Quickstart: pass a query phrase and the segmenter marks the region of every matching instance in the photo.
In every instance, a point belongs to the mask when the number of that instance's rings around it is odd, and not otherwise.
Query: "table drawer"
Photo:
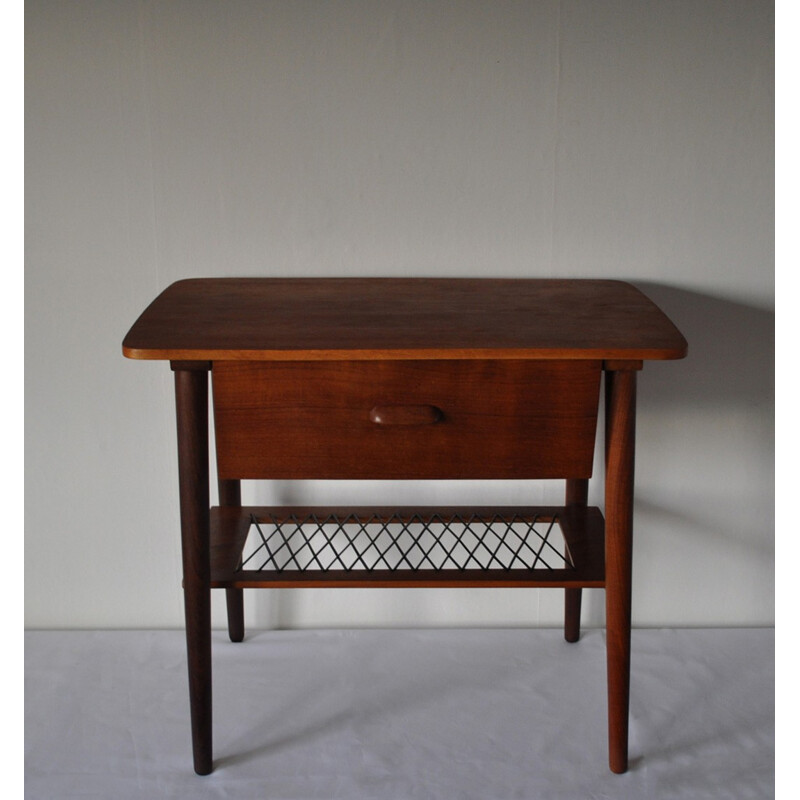
[[[583,478],[591,476],[597,417],[601,361],[458,360],[457,361],[215,362],[212,371],[218,471],[220,478],[266,479],[319,478],[365,479]]]

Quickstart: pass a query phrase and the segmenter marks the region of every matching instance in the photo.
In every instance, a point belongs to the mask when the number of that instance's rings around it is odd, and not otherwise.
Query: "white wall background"
[[[170,627],[182,625],[176,467],[171,374],[166,364],[127,361],[121,355],[121,339],[144,306],[172,281],[190,276],[389,275],[622,278],[637,284],[667,311],[691,342],[687,361],[648,364],[640,377],[634,605],[635,625],[770,625],[773,620],[773,3],[742,0],[542,0],[538,2],[206,1],[27,0],[26,13],[26,620],[29,627]],[[529,590],[297,591],[246,593],[249,626],[560,624],[562,592]],[[539,502],[560,497],[560,487],[527,483],[362,485],[315,482],[244,487],[246,502]],[[584,621],[602,625],[602,592],[586,592]],[[224,624],[223,596],[215,604],[215,624]],[[596,478],[591,500],[600,504],[603,480]]]

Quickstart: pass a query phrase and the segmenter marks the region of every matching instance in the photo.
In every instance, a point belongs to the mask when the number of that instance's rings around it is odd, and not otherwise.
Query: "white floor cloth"
[[[157,798],[377,799],[490,800],[494,798],[575,799],[725,798],[765,800],[774,796],[774,639],[773,630],[635,630],[633,636],[630,773],[616,777],[607,766],[604,632],[590,629],[576,645],[566,644],[558,630],[367,630],[250,632],[242,644],[229,643],[224,632],[214,632],[214,773],[204,778],[193,774],[191,763],[184,640],[182,632],[30,632],[26,634],[26,796],[29,800]]]

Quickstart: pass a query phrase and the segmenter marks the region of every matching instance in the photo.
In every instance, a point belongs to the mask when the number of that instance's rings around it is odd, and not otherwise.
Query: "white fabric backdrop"
[[[341,0],[325,3],[291,0],[74,0],[25,2],[25,358],[26,627],[33,628],[175,628],[182,625],[174,404],[167,365],[129,362],[120,355],[122,337],[146,304],[173,280],[198,276],[372,276],[621,278],[635,283],[670,315],[689,341],[688,359],[644,367],[638,394],[633,623],[640,627],[770,626],[774,620],[774,248],[773,3],[748,0],[492,0]],[[363,603],[364,593],[282,592],[280,601],[248,603],[248,622],[262,628],[558,625],[562,597],[547,591],[450,594],[380,590]],[[530,504],[560,502],[563,486],[545,494],[538,484],[467,482],[461,486],[289,482],[244,489],[246,500],[258,504],[461,504]],[[603,502],[601,468],[590,490],[593,505]],[[587,607],[588,622],[602,626],[602,615]],[[215,625],[224,625],[224,607],[214,606]]]
[[[31,632],[26,635],[26,798],[190,798],[361,799],[489,800],[498,798],[647,800],[653,798],[765,800],[773,796],[774,725],[773,636],[772,630],[635,630],[633,640],[630,773],[616,777],[607,769],[604,633],[588,630],[577,645],[567,645],[558,630],[449,630],[339,630],[254,633],[241,644],[230,644],[222,632],[214,632],[215,773],[203,778],[192,773],[183,633],[179,632]]]

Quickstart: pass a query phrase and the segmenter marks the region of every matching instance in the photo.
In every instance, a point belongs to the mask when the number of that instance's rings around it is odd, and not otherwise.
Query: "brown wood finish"
[[[607,391],[606,434],[606,478],[605,501],[606,529],[606,613],[609,745],[609,766],[614,773],[625,773],[628,767],[628,744],[631,620],[633,504],[636,389],[636,370],[606,371]]]
[[[600,362],[590,361],[477,361],[299,362],[215,362],[213,380],[218,473],[221,477],[253,479],[280,478],[401,479],[548,478],[585,477],[591,476],[600,382]],[[375,424],[374,408],[393,409],[394,419],[420,417],[420,409],[436,409],[442,416],[429,424]]]
[[[624,772],[628,765],[632,535],[636,376],[644,360],[683,358],[687,343],[667,317],[637,289],[623,282],[587,280],[314,279],[195,279],[172,284],[144,311],[123,341],[123,354],[130,358],[170,360],[175,376],[185,610],[194,768],[201,775],[212,770],[210,587],[226,589],[230,639],[240,642],[244,635],[243,589],[249,587],[553,586],[565,588],[565,639],[576,642],[580,634],[581,589],[592,586],[606,590],[609,756],[611,771]],[[357,574],[351,569],[271,573],[238,569],[252,515],[306,511],[241,507],[240,478],[566,478],[565,506],[552,509],[506,509],[504,513],[558,514],[574,569],[386,570]],[[587,505],[601,370],[605,371],[605,514]],[[208,370],[214,382],[220,506],[209,510]],[[388,519],[397,509],[367,509]],[[414,513],[446,513],[452,509],[413,509]],[[468,509],[475,513],[504,512],[497,509]],[[328,509],[338,514],[368,510]]]
[[[565,618],[564,633],[566,641],[573,643],[578,641],[580,637],[580,623],[582,600],[582,588],[565,588]],[[577,515],[585,513],[588,501],[588,479],[566,479],[566,489],[565,504]]]
[[[368,416],[371,423],[378,425],[391,426],[408,426],[431,425],[441,421],[444,417],[442,410],[435,406],[429,404],[403,405],[396,404],[376,406],[371,409]]]
[[[236,508],[216,507],[211,509],[211,586],[217,588],[237,587],[250,588],[332,588],[475,587],[581,587],[602,588],[604,584],[604,526],[602,513],[595,507],[578,510],[567,507],[456,507],[414,508],[248,507]],[[575,569],[450,570],[324,570],[265,572],[249,569],[237,570],[253,516],[260,520],[275,514],[279,519],[290,520],[293,516],[302,517],[314,513],[320,520],[335,515],[342,517],[352,514],[386,521],[396,515],[408,519],[418,515],[424,518],[481,515],[501,520],[516,517],[548,521],[557,516],[569,552],[575,564]]]
[[[173,364],[175,384],[183,574],[193,754],[195,771],[202,776],[212,771],[212,714],[211,639],[209,487],[208,451],[208,364]]]
[[[302,279],[217,278],[184,280],[171,285],[144,311],[123,341],[124,356],[140,359],[269,360],[454,359],[679,359],[686,354],[686,341],[660,309],[634,287],[621,281],[593,280],[438,279],[417,278]]]
[[[231,587],[226,589],[226,603],[229,637],[232,642],[241,642],[244,638],[244,605],[243,590]],[[218,480],[219,506],[241,507],[241,485],[239,480]]]

